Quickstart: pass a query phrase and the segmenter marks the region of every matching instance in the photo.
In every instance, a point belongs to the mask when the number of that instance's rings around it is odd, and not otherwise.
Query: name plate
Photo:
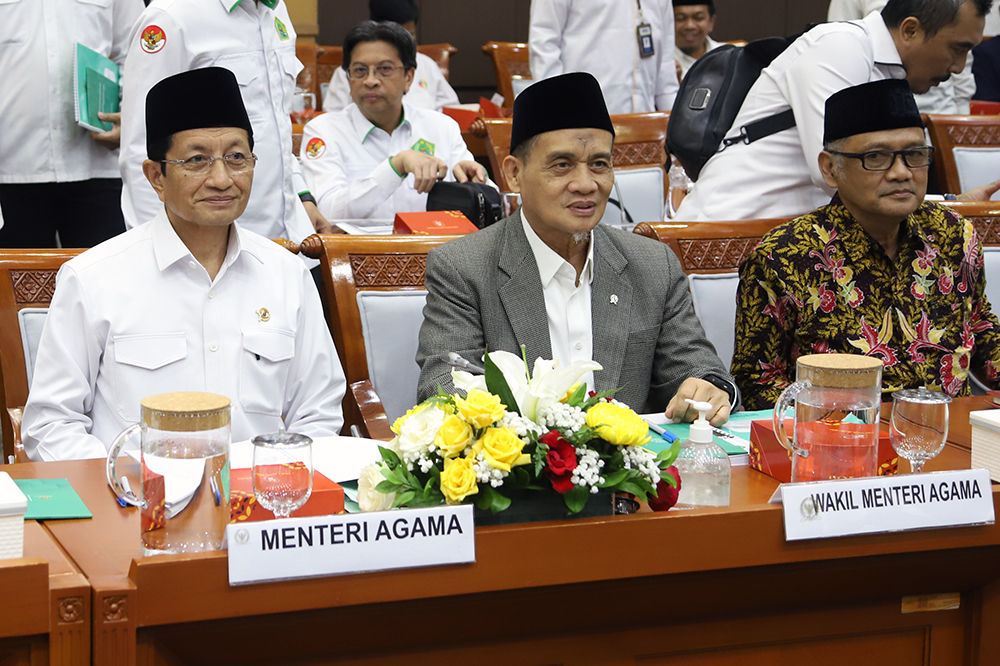
[[[791,541],[920,529],[989,524],[994,522],[993,494],[988,470],[976,469],[816,482],[783,484],[775,494],[783,503],[786,541]]]
[[[297,518],[228,525],[227,532],[230,585],[414,567],[475,562],[475,537],[472,505],[459,505],[380,512]]]

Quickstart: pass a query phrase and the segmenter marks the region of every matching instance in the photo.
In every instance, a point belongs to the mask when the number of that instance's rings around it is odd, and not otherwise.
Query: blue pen
[[[669,443],[675,442],[678,438],[677,436],[658,425],[652,422],[647,420],[647,423],[650,429],[659,434],[663,439]]]

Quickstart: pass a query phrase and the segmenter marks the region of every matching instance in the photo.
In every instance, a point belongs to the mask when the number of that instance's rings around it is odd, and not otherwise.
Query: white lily
[[[523,396],[515,394],[523,416],[537,422],[537,416],[545,407],[560,401],[575,384],[588,372],[601,370],[602,366],[593,360],[577,360],[563,368],[558,368],[558,361],[536,358],[531,380]]]

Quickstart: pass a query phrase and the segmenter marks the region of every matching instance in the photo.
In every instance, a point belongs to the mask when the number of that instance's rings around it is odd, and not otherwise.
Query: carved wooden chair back
[[[4,409],[0,411],[4,448],[4,462],[9,455],[15,455],[14,443],[16,434],[19,442],[20,428],[15,434],[11,421],[10,409],[17,410],[25,405],[28,394],[28,371],[21,322],[18,314],[21,310],[48,308],[54,293],[56,275],[61,265],[84,250],[77,249],[1,249],[0,254],[0,372],[2,379],[4,398]]]
[[[648,113],[615,115],[610,116],[616,133],[613,151],[614,170],[646,168],[651,167],[663,167],[667,161],[666,136],[669,117],[669,112],[652,112]],[[509,155],[512,119],[484,119],[487,135],[486,147],[495,181],[502,191],[509,191],[509,187],[501,167],[504,158]],[[664,178],[664,196],[668,190],[668,182]]]
[[[935,148],[935,159],[940,185],[945,193],[957,194],[993,181],[1000,170],[1000,116],[961,116],[928,114],[923,116]]]
[[[325,290],[328,321],[351,390],[344,400],[345,424],[368,427],[371,436],[378,437],[371,430],[372,417],[366,410],[377,397],[370,389],[379,390],[378,378],[371,376],[369,354],[358,295],[362,292],[423,292],[427,253],[432,249],[454,238],[454,236],[418,236],[396,235],[380,236],[314,235],[304,240],[301,246],[303,254],[320,260]],[[376,332],[380,336],[390,335],[399,341],[399,346],[415,349],[419,326],[401,316],[394,327]],[[411,398],[407,387],[400,387],[411,407],[416,398],[416,386],[414,382]],[[368,384],[361,391],[355,387],[360,384]],[[388,392],[383,381],[382,393]],[[373,335],[369,326],[368,336]]]
[[[729,222],[673,223],[639,223],[634,232],[669,245],[680,261],[689,281],[689,286],[695,310],[701,321],[707,337],[726,366],[730,365],[734,348],[736,308],[736,294],[739,283],[739,266],[769,230],[788,220],[782,219]]]
[[[296,81],[296,87],[316,94],[316,108],[320,108],[321,101],[319,98],[319,82],[317,78],[317,62],[318,48],[315,43],[302,43],[296,45],[296,56],[303,65],[303,69],[299,74]]]
[[[494,67],[497,90],[504,98],[504,107],[513,109],[514,97],[513,80],[531,80],[532,76],[529,64],[529,48],[527,43],[500,42],[490,41],[481,47],[482,52],[491,57]]]

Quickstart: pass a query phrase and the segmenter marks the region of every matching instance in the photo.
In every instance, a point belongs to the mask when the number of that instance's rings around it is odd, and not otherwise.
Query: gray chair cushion
[[[726,367],[730,367],[734,349],[734,337],[736,306],[736,295],[739,282],[739,274],[734,272],[718,274],[692,274],[688,276],[694,307],[709,340],[714,346],[718,355]]]
[[[953,152],[959,178],[960,188],[962,192],[994,182],[1000,175],[1000,147],[954,147]],[[1000,192],[993,195],[992,200],[1000,200]]]
[[[26,367],[27,379],[29,390],[32,382],[33,368],[37,355],[38,346],[47,314],[49,308],[25,308],[18,311],[18,319]]]
[[[658,166],[639,169],[615,170],[616,187],[611,190],[611,197],[623,202],[634,223],[663,221],[665,212],[664,185],[664,170]],[[619,208],[609,202],[601,223],[619,225],[626,221]]]
[[[384,407],[390,424],[415,404],[420,369],[415,360],[427,291],[388,292],[372,291],[358,291],[357,300],[361,320],[370,380]]]

